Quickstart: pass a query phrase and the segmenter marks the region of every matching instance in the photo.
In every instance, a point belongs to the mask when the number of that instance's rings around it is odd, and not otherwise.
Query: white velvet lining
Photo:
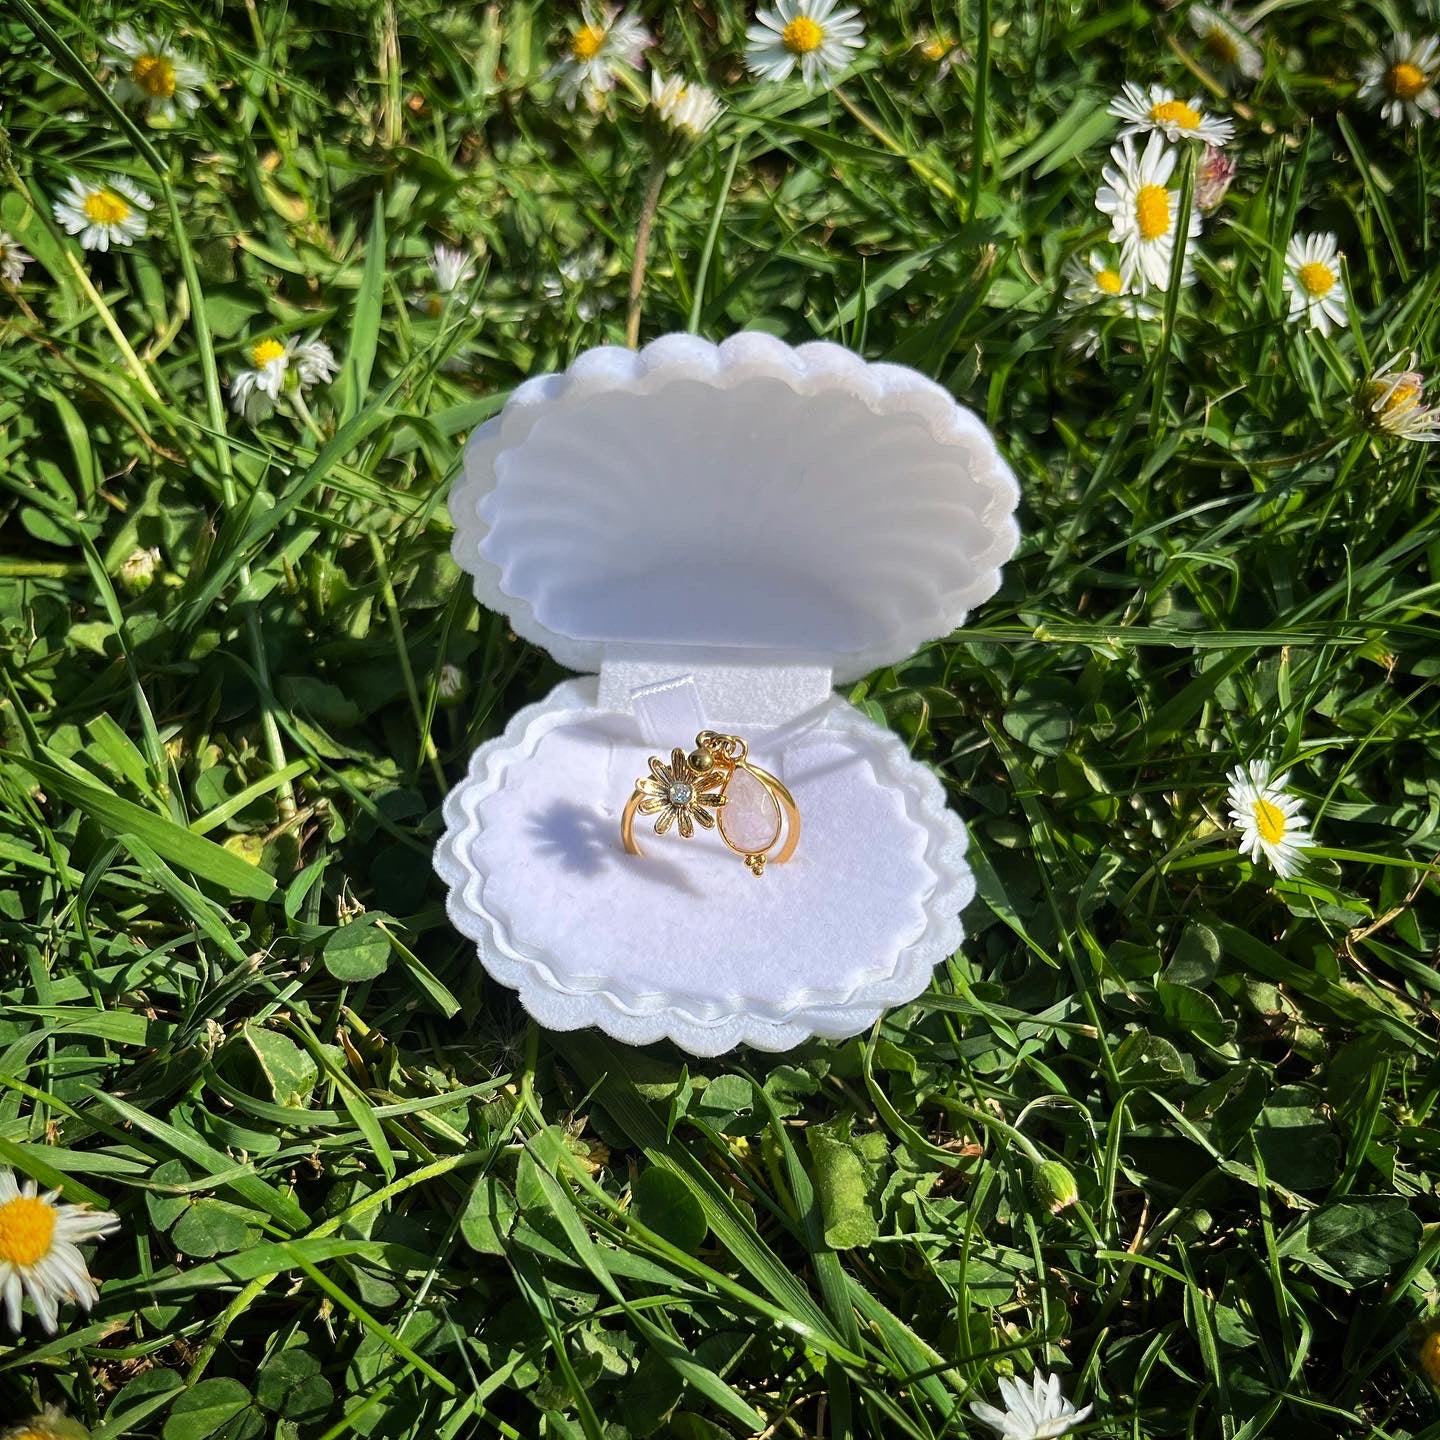
[[[595,670],[617,643],[644,649],[677,645],[787,654],[794,663],[822,663],[844,681],[906,658],[923,642],[959,627],[968,610],[993,594],[1019,536],[1013,518],[1018,489],[986,426],[932,381],[905,367],[870,363],[837,345],[817,341],[793,349],[767,334],[740,333],[716,345],[690,335],[663,336],[637,352],[607,346],[584,352],[564,374],[535,377],[515,390],[501,414],[477,429],[466,446],[465,472],[450,491],[454,559],[473,576],[476,598],[571,669]]]
[[[668,1036],[696,1054],[715,1054],[743,1041],[774,1050],[788,1048],[811,1034],[845,1035],[867,1026],[888,1006],[914,997],[962,937],[957,914],[973,893],[962,826],[945,807],[943,791],[929,770],[911,760],[895,737],[837,699],[821,723],[795,734],[783,753],[754,755],[791,787],[804,819],[797,856],[758,879],[713,835],[655,837],[644,820],[637,831],[645,856],[626,857],[619,841],[619,813],[652,748],[640,741],[634,716],[598,710],[595,680],[567,682],[477,753],[468,779],[451,794],[437,867],[451,886],[450,910],[457,927],[477,940],[481,962],[552,1029],[595,1024],[631,1044]]]

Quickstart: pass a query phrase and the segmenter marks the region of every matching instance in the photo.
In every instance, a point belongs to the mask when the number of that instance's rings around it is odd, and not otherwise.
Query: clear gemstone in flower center
[[[694,787],[687,782],[677,781],[670,786],[666,795],[671,805],[686,806],[692,803],[695,797]]]

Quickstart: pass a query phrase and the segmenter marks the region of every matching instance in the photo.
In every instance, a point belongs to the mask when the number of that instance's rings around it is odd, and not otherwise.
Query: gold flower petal
[[[670,770],[664,766],[659,758],[653,756],[648,759],[652,776],[660,786],[668,788],[675,778]]]
[[[681,748],[677,747],[672,750],[672,763],[671,768],[675,780],[685,782],[692,780],[692,774],[689,768],[685,753]]]
[[[697,804],[692,807],[692,813],[696,822],[704,828],[714,828],[715,820],[711,813]]]
[[[639,813],[646,815],[655,814],[665,808],[668,803],[662,796],[651,796],[642,799],[638,807]]]
[[[694,833],[694,824],[690,807],[679,808],[678,815],[678,827],[680,835],[684,838],[692,838]]]
[[[666,833],[674,822],[678,813],[675,807],[667,803],[657,818],[654,829],[655,835],[662,835]]]
[[[647,776],[637,781],[636,790],[645,795],[664,797],[667,788],[655,779]]]

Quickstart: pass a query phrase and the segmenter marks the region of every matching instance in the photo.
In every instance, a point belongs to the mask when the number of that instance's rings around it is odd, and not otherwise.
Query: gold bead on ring
[[[800,836],[800,816],[792,795],[779,779],[748,761],[748,746],[742,738],[706,730],[697,735],[693,750],[672,749],[669,765],[653,755],[649,760],[650,773],[638,780],[621,817],[621,835],[627,854],[642,854],[634,836],[635,815],[654,816],[654,832],[661,836],[674,827],[683,838],[691,838],[697,828],[716,829],[727,846],[742,857],[753,875],[760,876],[768,863],[782,864],[793,855]]]

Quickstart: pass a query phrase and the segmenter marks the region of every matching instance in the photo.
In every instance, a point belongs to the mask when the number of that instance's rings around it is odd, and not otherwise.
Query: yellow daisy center
[[[1321,261],[1310,261],[1300,266],[1296,273],[1302,287],[1314,298],[1322,298],[1332,289],[1336,282],[1335,272]]]
[[[0,1260],[16,1266],[31,1266],[44,1257],[50,1249],[56,1222],[54,1209],[43,1200],[35,1197],[19,1196],[0,1205]]]
[[[1205,35],[1204,44],[1213,59],[1224,65],[1234,65],[1239,57],[1239,48],[1234,38],[1221,28],[1215,26]]]
[[[1433,1383],[1440,1384],[1440,1330],[1430,1332],[1421,1345],[1419,1355],[1421,1368]]]
[[[572,57],[578,62],[584,63],[594,59],[603,46],[606,38],[606,32],[603,28],[587,24],[573,34],[571,44]]]
[[[1183,128],[1192,129],[1198,126],[1201,117],[1197,111],[1187,104],[1177,99],[1171,99],[1151,105],[1150,118],[1159,123],[1173,123]]]
[[[1388,72],[1386,78],[1386,85],[1390,93],[1398,99],[1409,101],[1414,99],[1425,89],[1427,82],[1425,73],[1413,63],[1402,61],[1393,65]]]
[[[1165,235],[1170,228],[1170,213],[1169,194],[1165,187],[1153,184],[1141,185],[1136,197],[1135,204],[1136,219],[1142,239],[1149,241]]]
[[[1118,272],[1110,268],[1105,268],[1094,273],[1094,283],[1098,289],[1109,296],[1117,296],[1122,293],[1124,286],[1123,278]]]
[[[1262,797],[1256,797],[1253,806],[1253,812],[1256,828],[1262,840],[1268,844],[1277,844],[1283,839],[1287,824],[1286,815],[1276,806]]]
[[[796,55],[807,54],[819,48],[824,41],[824,28],[809,16],[799,15],[790,21],[783,30],[781,36],[782,43],[787,50]]]
[[[285,353],[285,348],[283,344],[274,338],[267,338],[252,346],[250,353],[252,362],[257,369],[261,369],[273,361],[282,357]]]
[[[135,84],[151,97],[165,99],[173,97],[176,89],[175,67],[171,60],[162,55],[146,53],[136,58],[131,67],[132,78]]]
[[[131,205],[113,190],[101,189],[92,192],[84,199],[82,207],[87,218],[95,224],[112,225],[123,223],[131,214]]]
[[[1414,409],[1419,403],[1422,393],[1420,385],[1411,381],[1401,381],[1393,390],[1382,406],[1382,413],[1388,415],[1399,415]]]

